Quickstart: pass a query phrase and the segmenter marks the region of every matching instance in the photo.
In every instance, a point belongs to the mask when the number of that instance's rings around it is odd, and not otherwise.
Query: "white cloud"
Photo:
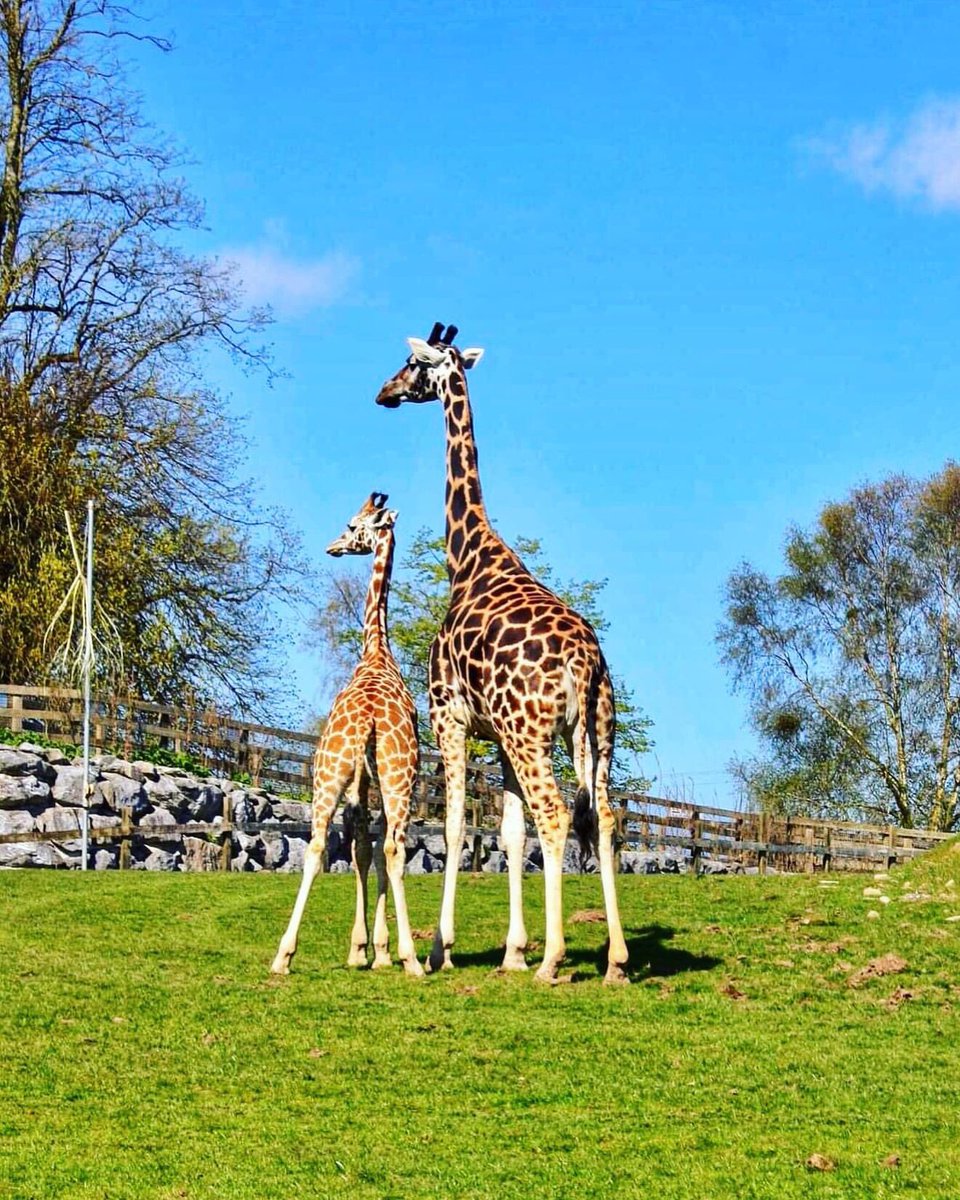
[[[221,251],[220,258],[234,267],[246,298],[252,305],[269,305],[277,315],[287,317],[301,316],[316,309],[327,308],[342,300],[359,271],[359,260],[340,252],[334,252],[317,259],[298,259],[269,243],[228,249]]]
[[[889,193],[900,199],[916,201],[931,211],[960,210],[960,99],[938,99],[921,104],[906,120],[899,122],[880,121],[850,126],[831,136],[807,140],[804,148],[816,160],[858,184],[868,193]]]

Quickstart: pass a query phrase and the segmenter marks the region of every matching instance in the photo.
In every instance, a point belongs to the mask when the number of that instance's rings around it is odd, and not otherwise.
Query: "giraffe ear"
[[[398,515],[397,510],[389,510],[385,508],[381,508],[375,513],[372,524],[375,529],[392,528]]]
[[[443,348],[432,345],[420,338],[411,337],[407,340],[413,355],[418,363],[433,365],[441,361],[444,355]]]
[[[464,368],[469,369],[475,366],[480,360],[484,353],[483,348],[468,348],[461,352]]]

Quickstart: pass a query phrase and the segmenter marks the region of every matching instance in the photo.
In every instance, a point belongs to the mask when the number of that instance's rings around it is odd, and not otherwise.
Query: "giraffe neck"
[[[495,546],[515,558],[490,525],[483,500],[478,468],[478,459],[473,427],[472,412],[465,378],[462,369],[454,369],[447,378],[442,397],[446,431],[446,551],[448,574],[451,580],[473,571],[480,557],[480,548]]]
[[[377,536],[373,566],[365,603],[363,633],[363,657],[389,651],[387,625],[387,608],[395,541],[393,529],[382,529]]]

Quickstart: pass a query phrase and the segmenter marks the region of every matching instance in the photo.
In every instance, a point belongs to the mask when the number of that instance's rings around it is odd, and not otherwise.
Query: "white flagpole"
[[[93,658],[93,541],[94,505],[91,499],[87,506],[86,551],[86,576],[84,598],[84,639],[83,658],[84,680],[83,757],[83,774],[82,853],[81,870],[88,870],[89,845],[90,757],[91,677]]]

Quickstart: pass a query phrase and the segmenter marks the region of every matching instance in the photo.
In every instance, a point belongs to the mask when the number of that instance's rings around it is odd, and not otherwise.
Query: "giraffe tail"
[[[343,843],[343,852],[348,862],[352,860],[352,849],[358,826],[360,813],[359,805],[354,802],[347,802],[343,808],[341,820]]]
[[[581,786],[575,795],[573,817],[573,829],[578,841],[580,856],[579,867],[582,874],[590,855],[598,853],[599,831],[599,824],[597,812],[590,793],[586,786]]]
[[[348,798],[343,808],[341,820],[344,853],[347,860],[351,862],[353,844],[362,815],[362,811],[359,801],[360,789],[364,770],[370,771],[366,750],[357,755],[356,764],[353,781],[348,793]],[[375,729],[370,735],[375,737]]]
[[[580,858],[579,866],[582,873],[591,854],[598,854],[599,832],[599,823],[594,790],[596,767],[596,732],[594,724],[596,712],[597,680],[595,670],[588,670],[580,675],[575,682],[578,706],[578,718],[575,768],[577,772],[579,785],[574,801],[572,826],[579,844]]]

